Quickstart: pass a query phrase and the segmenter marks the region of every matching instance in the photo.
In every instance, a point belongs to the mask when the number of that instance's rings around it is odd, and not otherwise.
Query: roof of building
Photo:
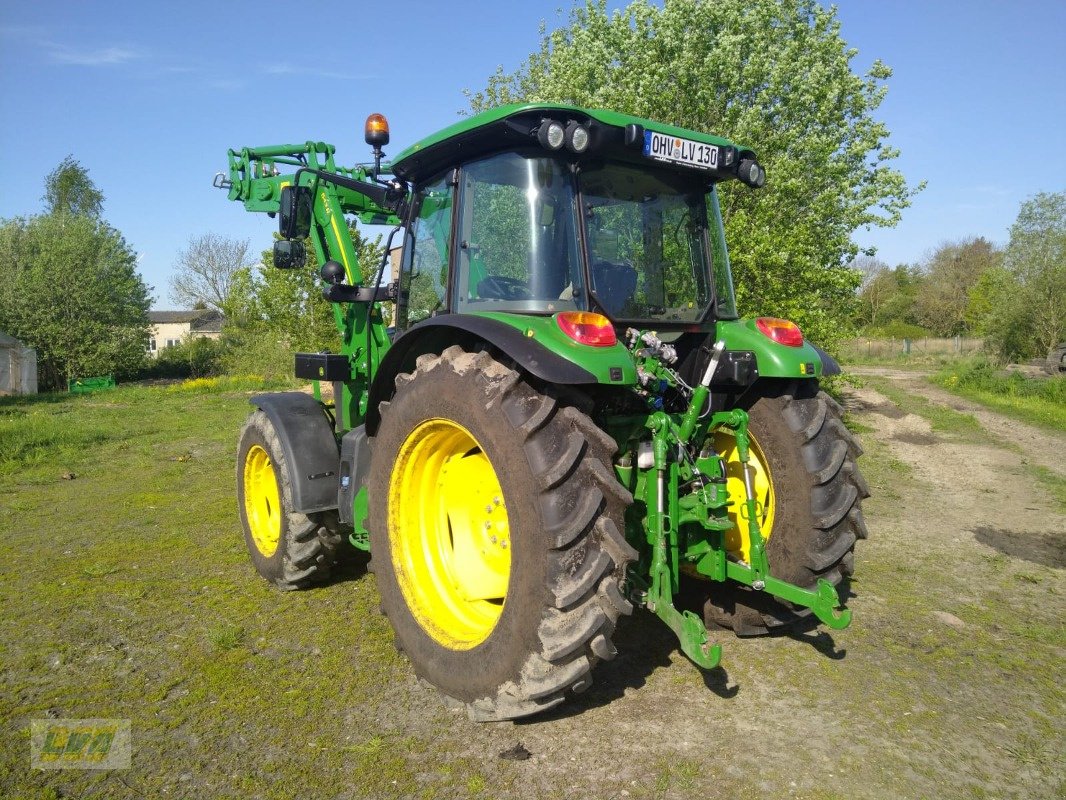
[[[195,309],[193,310],[158,311],[149,311],[149,321],[153,324],[175,324],[188,323],[192,332],[209,333],[218,333],[222,330],[223,316],[219,311],[211,309]]]
[[[152,311],[148,311],[149,321],[153,323],[172,323],[193,322],[207,315],[217,315],[219,312],[209,309],[196,309],[192,310],[174,310]]]

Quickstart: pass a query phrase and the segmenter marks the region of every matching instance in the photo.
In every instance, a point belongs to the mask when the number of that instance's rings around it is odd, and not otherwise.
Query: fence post
[[[904,354],[909,355],[911,352],[911,340],[908,338],[904,338],[903,343],[904,341],[904,346],[903,350]]]

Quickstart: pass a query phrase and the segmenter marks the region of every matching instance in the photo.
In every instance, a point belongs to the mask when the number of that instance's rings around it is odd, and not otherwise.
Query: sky
[[[509,2],[318,0],[314,3],[214,2],[0,0],[0,219],[41,212],[44,177],[69,153],[81,163],[105,196],[104,215],[138,254],[140,272],[154,290],[154,308],[173,308],[167,285],[179,252],[194,237],[211,232],[251,241],[254,252],[269,247],[275,223],[262,214],[250,214],[211,185],[212,175],[225,168],[228,148],[321,140],[337,145],[339,163],[361,163],[370,156],[362,138],[363,121],[370,112],[386,113],[391,125],[391,154],[456,120],[468,105],[463,89],[480,90],[497,67],[513,72],[539,45],[541,23],[552,29],[565,23],[571,0]],[[1022,201],[1038,192],[1066,189],[1066,0],[923,0],[839,0],[843,38],[858,51],[852,67],[862,74],[878,58],[894,70],[879,112],[901,154],[895,163],[911,184],[928,181],[896,228],[855,231],[854,240],[890,265],[919,262],[942,242],[978,235],[1004,245]]]

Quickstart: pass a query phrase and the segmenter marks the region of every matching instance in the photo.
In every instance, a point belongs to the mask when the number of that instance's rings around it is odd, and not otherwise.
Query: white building
[[[176,345],[189,338],[200,337],[216,339],[220,338],[223,319],[221,312],[208,309],[199,310],[149,311],[149,318],[151,329],[148,351],[154,358],[160,350]]]

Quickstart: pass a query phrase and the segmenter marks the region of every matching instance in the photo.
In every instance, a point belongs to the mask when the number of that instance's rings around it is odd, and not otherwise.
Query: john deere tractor
[[[464,120],[383,161],[389,126],[379,114],[366,121],[373,161],[349,169],[335,164],[333,146],[319,142],[229,151],[229,170],[214,181],[248,209],[278,217],[281,237],[273,247],[276,268],[302,269],[309,239],[340,334],[337,352],[296,354],[295,373],[314,382],[314,393],[262,393],[241,433],[236,470],[238,505],[246,543],[258,572],[281,589],[303,588],[324,580],[350,547],[369,551],[383,610],[415,672],[482,721],[537,714],[588,688],[596,663],[614,658],[617,619],[641,606],[673,629],[685,654],[703,669],[717,666],[721,650],[709,631],[760,634],[811,615],[832,629],[850,624],[837,588],[852,571],[855,540],[867,536],[859,504],[868,491],[855,463],[860,450],[818,380],[839,368],[789,320],[738,318],[717,187],[730,180],[758,190],[766,176],[753,151],[722,138],[613,112],[546,104],[502,106]],[[350,233],[349,220],[394,226],[387,255],[364,284]]]

